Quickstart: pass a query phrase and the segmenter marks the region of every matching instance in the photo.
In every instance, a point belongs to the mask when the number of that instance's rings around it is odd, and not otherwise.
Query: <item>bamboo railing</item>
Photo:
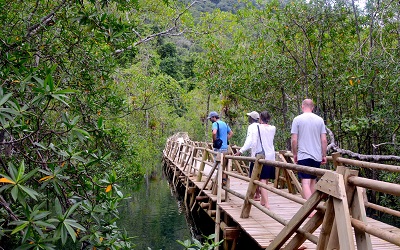
[[[396,196],[400,196],[400,184],[362,178],[358,176],[358,169],[367,168],[391,172],[400,173],[400,167],[391,165],[366,162],[344,158],[336,153],[327,159],[333,163],[334,170],[319,169],[293,164],[292,153],[285,151],[276,152],[276,161],[265,160],[261,154],[255,157],[236,156],[232,155],[241,147],[234,146],[229,148],[228,153],[224,154],[214,152],[210,144],[190,141],[188,137],[177,135],[168,139],[164,151],[164,161],[174,169],[173,183],[175,187],[182,178],[185,185],[185,201],[190,198],[190,209],[193,210],[199,200],[199,207],[210,208],[210,204],[202,202],[204,190],[211,190],[217,197],[216,209],[208,214],[215,216],[215,227],[216,241],[220,240],[220,227],[227,227],[220,219],[220,209],[218,205],[228,199],[228,195],[233,195],[243,200],[243,205],[241,211],[241,218],[248,218],[253,206],[285,226],[284,228],[269,245],[267,249],[296,249],[302,245],[306,239],[316,244],[317,249],[357,249],[373,249],[370,234],[396,246],[400,246],[400,234],[372,226],[368,224],[365,207],[368,207],[393,216],[400,216],[399,211],[368,202],[365,193],[366,188]],[[272,211],[262,206],[252,198],[258,186],[302,205],[290,221],[285,220]],[[307,201],[295,194],[302,191],[296,176],[297,171],[319,176],[319,180],[316,186],[317,190]],[[276,167],[276,178],[273,187],[260,182],[259,178],[263,164]],[[230,178],[235,178],[248,182],[247,194],[241,194],[230,188],[229,183]],[[199,182],[206,177],[199,191],[191,184],[190,177],[195,177],[195,181]],[[254,169],[251,177],[248,176],[248,162],[254,162]],[[302,226],[303,222],[316,210],[316,214]],[[312,234],[320,226],[321,230],[319,237]],[[227,185],[222,184],[223,174],[227,179]],[[206,172],[206,166],[212,169]],[[184,171],[184,175],[180,175],[180,171]]]

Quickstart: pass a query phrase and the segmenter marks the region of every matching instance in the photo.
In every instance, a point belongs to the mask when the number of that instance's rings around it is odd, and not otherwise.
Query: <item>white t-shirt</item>
[[[274,161],[275,159],[274,138],[276,130],[276,127],[271,125],[263,124],[259,124],[258,127],[260,131],[260,134],[265,155],[265,159],[268,160]],[[254,136],[252,141],[253,143],[252,148],[256,149],[255,150],[255,154],[261,151],[261,143],[257,128],[256,126],[256,131],[255,136]]]
[[[252,149],[252,141],[254,136],[258,133],[257,128],[257,127],[259,123],[255,122],[256,123],[253,123],[248,126],[246,139],[244,144],[239,151],[242,153],[250,149],[251,149],[251,157],[254,157],[256,153],[256,151],[253,147]]]
[[[321,140],[321,134],[326,134],[325,124],[322,118],[317,115],[313,113],[306,112],[294,118],[291,129],[291,134],[297,134],[298,148],[298,153],[297,160],[309,159],[310,158],[320,162],[322,161]]]

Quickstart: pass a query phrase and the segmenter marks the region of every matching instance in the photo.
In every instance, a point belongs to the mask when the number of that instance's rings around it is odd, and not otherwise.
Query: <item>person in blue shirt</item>
[[[228,146],[228,140],[232,137],[233,133],[229,126],[224,122],[220,119],[218,113],[214,111],[212,111],[207,118],[208,119],[213,123],[212,126],[212,132],[213,142],[214,142],[218,139],[222,139],[222,146],[219,148],[214,148],[214,151],[219,152],[227,152]]]

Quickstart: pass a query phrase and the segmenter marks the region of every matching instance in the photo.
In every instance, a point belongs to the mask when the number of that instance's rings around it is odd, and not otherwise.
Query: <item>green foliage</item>
[[[164,59],[168,57],[176,57],[176,52],[177,54],[176,47],[173,43],[166,43],[162,45],[157,49],[158,54],[159,54],[161,59]]]
[[[0,45],[0,165],[1,184],[0,192],[1,236],[1,245],[9,249],[56,249],[71,245],[80,248],[84,245],[89,248],[129,249],[133,247],[129,237],[115,225],[118,215],[118,206],[124,197],[117,184],[123,179],[136,180],[146,172],[147,164],[155,164],[154,152],[158,151],[165,139],[160,134],[163,126],[155,117],[144,126],[146,116],[140,116],[141,107],[146,104],[149,92],[138,95],[144,98],[133,104],[126,94],[126,86],[118,84],[117,67],[129,66],[141,60],[139,47],[132,46],[150,40],[156,27],[162,30],[167,29],[169,20],[180,12],[181,5],[172,5],[170,1],[46,1],[7,1],[0,4],[0,21],[3,25],[0,34],[2,38]],[[184,104],[172,100],[180,93],[181,86],[175,80],[168,77],[172,89],[179,90],[164,98],[184,113]],[[160,94],[157,84],[153,88]],[[183,13],[180,17],[184,19],[188,15]],[[138,123],[131,125],[132,119]],[[153,100],[157,101],[158,97],[154,95]]]
[[[93,247],[128,249],[132,247],[128,237],[116,227],[117,207],[123,196],[117,183],[122,179],[136,180],[156,166],[166,137],[178,131],[188,131],[194,140],[210,139],[209,126],[205,118],[210,110],[220,111],[235,133],[234,144],[242,141],[246,125],[243,114],[251,110],[268,110],[272,115],[272,123],[278,127],[274,145],[278,149],[289,149],[291,119],[300,113],[300,102],[307,97],[314,99],[317,105],[316,112],[321,115],[335,135],[336,143],[343,148],[366,154],[398,154],[396,136],[398,132],[399,82],[399,25],[397,4],[368,5],[363,13],[344,1],[328,4],[324,1],[244,1],[204,1],[192,7],[194,18],[185,10],[187,1],[43,1],[6,1],[0,5],[0,20],[3,25],[0,31],[0,150],[1,200],[13,202],[0,203],[2,246],[41,249],[59,248],[70,243],[80,244],[84,241]],[[167,30],[190,31],[185,38],[167,38],[153,35]],[[382,196],[383,203],[398,207],[398,202]],[[374,147],[382,142],[396,146]],[[387,174],[379,178],[398,179]],[[176,26],[171,29],[171,19]]]
[[[195,249],[202,250],[211,250],[217,247],[221,244],[222,244],[223,240],[219,241],[220,242],[215,242],[215,235],[214,234],[207,236],[202,236],[204,237],[204,241],[203,243],[195,239],[193,239],[193,243],[189,240],[182,241],[178,240],[176,241],[180,244],[186,248],[183,249],[193,250],[197,250]]]

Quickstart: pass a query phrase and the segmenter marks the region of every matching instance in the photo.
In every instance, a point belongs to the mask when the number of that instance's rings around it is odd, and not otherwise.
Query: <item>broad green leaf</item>
[[[62,97],[63,97],[67,98],[65,96],[61,95],[51,94],[50,96],[60,101],[66,105],[68,108],[69,106],[69,105],[65,100],[64,101]]]
[[[33,76],[33,77],[43,88],[43,83],[44,83],[43,79],[40,78],[36,76]]]
[[[11,193],[12,197],[14,201],[17,201],[18,196],[18,192],[19,190],[17,185],[16,185],[12,188]]]
[[[79,201],[78,203],[76,203],[72,206],[69,208],[64,217],[64,219],[68,218],[81,204]]]
[[[21,114],[20,113],[18,110],[17,110],[10,108],[0,108],[0,112],[5,112],[16,116]],[[6,115],[5,113],[4,115]]]
[[[80,116],[75,116],[72,120],[70,124],[72,125],[76,125],[79,120]]]
[[[0,106],[7,102],[8,100],[12,95],[12,93],[9,93],[5,95],[0,99]]]
[[[22,224],[16,227],[11,233],[12,234],[14,234],[26,228],[29,224],[29,222],[27,221]]]
[[[62,215],[62,210],[61,205],[58,199],[59,198],[55,198],[55,206],[56,214],[60,216]]]
[[[90,137],[90,134],[86,131],[82,129],[76,128],[73,129],[73,130],[83,135],[88,138]]]
[[[5,190],[15,185],[9,184],[5,184],[7,185],[2,185],[0,188],[0,193],[1,193]]]
[[[75,231],[70,225],[65,222],[64,221],[64,226],[70,235],[74,243],[76,240],[76,235]]]
[[[15,249],[16,250],[26,250],[36,247],[32,244],[24,244]]]
[[[99,117],[97,123],[97,127],[100,128],[98,129],[103,128],[103,118],[101,117]]]
[[[53,93],[56,94],[64,94],[62,95],[68,94],[72,94],[79,93],[79,91],[71,89],[63,89],[65,90],[60,90]]]
[[[28,173],[23,176],[20,181],[20,183],[23,182],[25,182],[33,176],[38,170],[36,167],[35,169],[34,169]]]
[[[20,188],[31,197],[36,200],[37,200],[37,196],[39,196],[39,194],[34,190],[25,186],[18,184],[17,186]]]
[[[64,225],[62,224],[61,223],[60,232],[61,240],[63,245],[65,245],[66,242],[68,237],[68,233]]]
[[[81,230],[82,231],[86,231],[86,229],[81,225],[74,220],[70,219],[66,219],[65,221],[70,225],[73,227],[74,227]]]
[[[47,75],[44,82],[44,86],[49,86],[49,91],[52,92],[54,91],[54,85],[53,78],[51,74],[50,74],[48,75]]]
[[[39,226],[48,228],[53,229],[57,228],[52,224],[42,221],[36,221],[35,224],[39,225]]]
[[[38,215],[34,216],[33,220],[34,219],[35,220],[39,220],[46,217],[50,214],[52,213],[49,211],[41,211]]]
[[[15,180],[13,181],[19,181],[17,180],[18,172],[18,171],[12,163],[13,162],[9,162],[8,167],[9,165],[9,171],[11,179]]]
[[[16,180],[17,182],[21,180],[25,171],[25,165],[23,160],[22,160],[19,167],[18,172],[17,178]]]

